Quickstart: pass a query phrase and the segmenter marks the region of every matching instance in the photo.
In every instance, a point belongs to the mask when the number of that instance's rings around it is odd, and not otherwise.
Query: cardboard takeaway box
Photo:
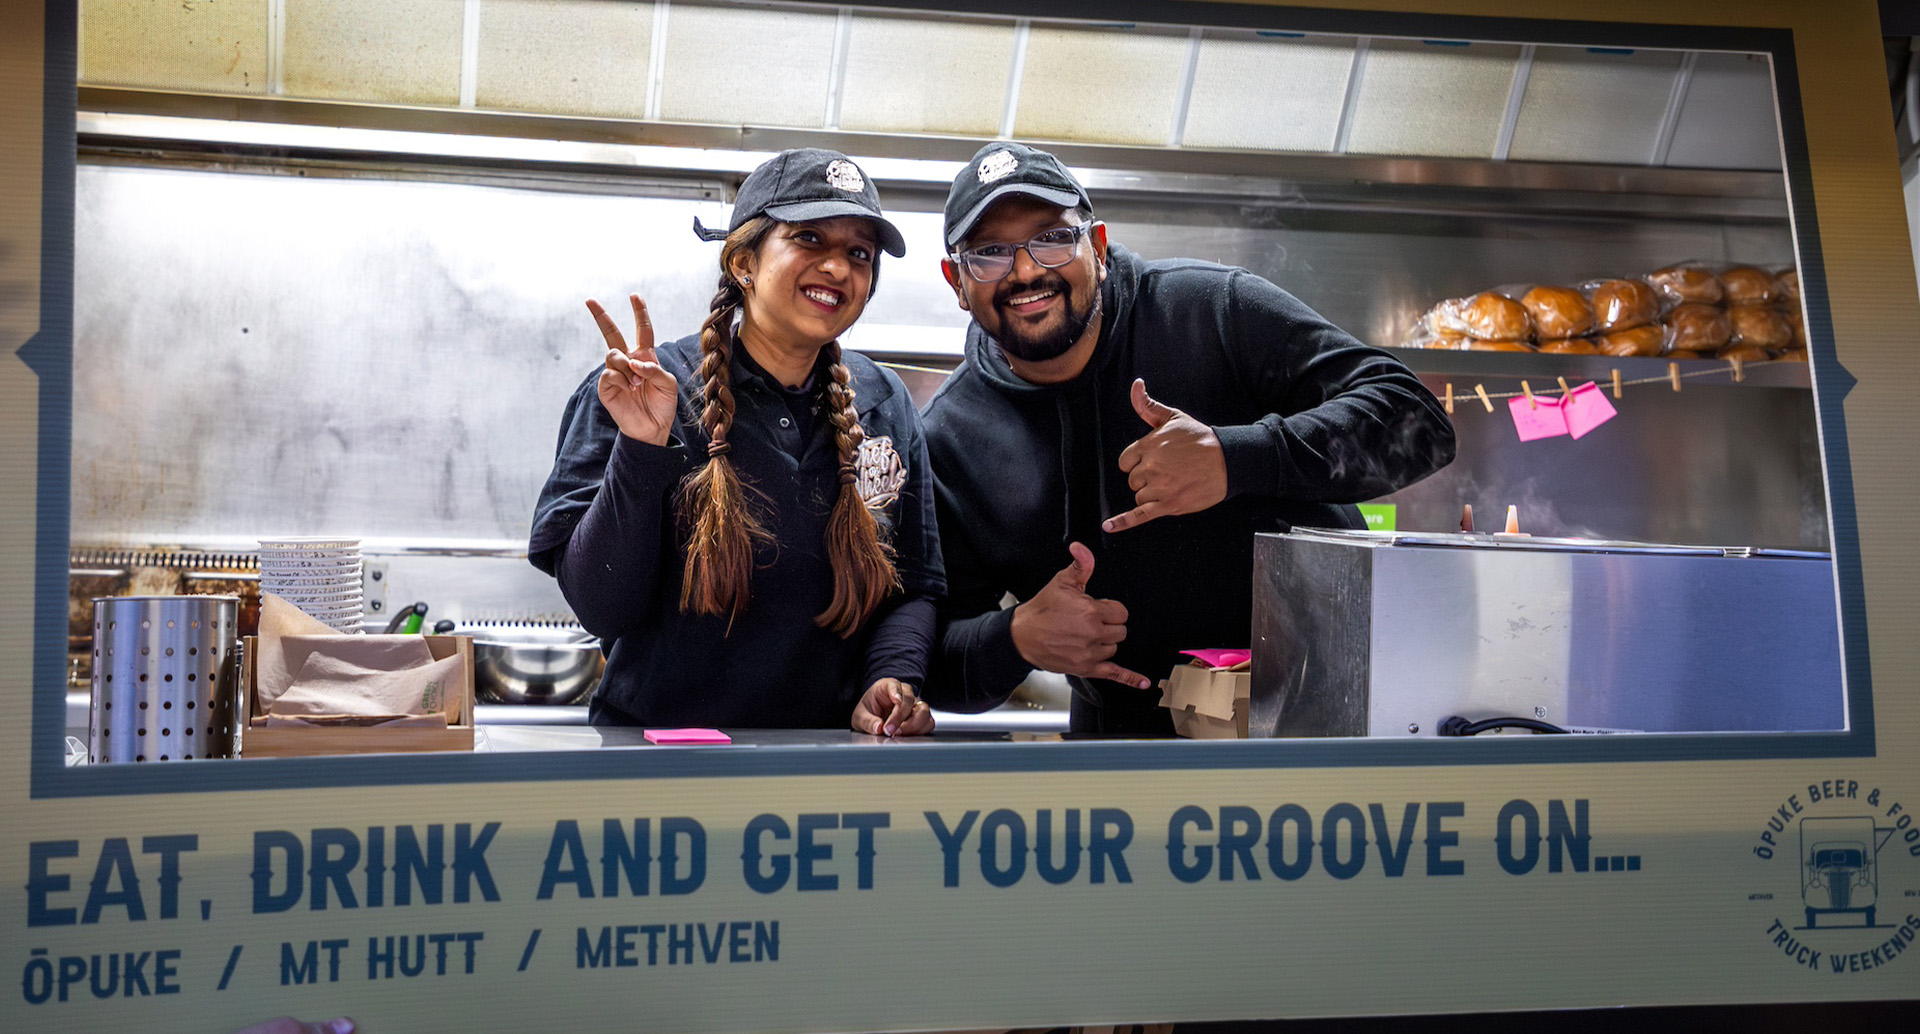
[[[241,678],[248,722],[242,732],[239,753],[242,758],[314,756],[367,753],[453,751],[472,751],[474,744],[474,668],[472,640],[469,636],[431,635],[423,637],[436,661],[458,654],[464,658],[464,682],[445,694],[443,710],[447,718],[447,727],[319,726],[269,725],[256,693],[255,664],[258,653],[257,637],[245,637]]]
[[[1167,679],[1159,683],[1164,692],[1160,704],[1168,708],[1177,734],[1182,737],[1197,739],[1243,739],[1248,737],[1251,652],[1246,650],[1195,650],[1182,652],[1191,658],[1190,663],[1174,668]]]

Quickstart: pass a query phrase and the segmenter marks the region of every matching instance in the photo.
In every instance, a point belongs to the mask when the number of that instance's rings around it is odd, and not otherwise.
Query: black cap
[[[784,222],[801,222],[844,216],[871,218],[876,224],[880,246],[895,257],[904,255],[904,241],[898,229],[883,216],[874,185],[852,160],[840,152],[814,148],[786,150],[754,169],[738,190],[728,230],[709,230],[695,217],[694,230],[704,241],[722,240],[752,218],[764,214]]]
[[[1025,194],[1067,209],[1083,207],[1091,211],[1091,202],[1081,185],[1052,154],[1016,143],[994,142],[982,148],[955,179],[945,207],[945,242],[949,249],[957,246],[970,232],[989,206],[1001,197],[1015,193]]]

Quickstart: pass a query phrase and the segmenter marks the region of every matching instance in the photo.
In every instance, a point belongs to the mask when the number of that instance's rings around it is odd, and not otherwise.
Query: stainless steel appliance
[[[162,761],[234,757],[239,732],[236,627],[240,600],[233,596],[125,596],[94,599],[93,659],[89,751],[93,763]]]
[[[1831,557],[1820,553],[1461,533],[1420,534],[1301,530],[1260,536],[1255,547],[1251,734],[1257,736],[1433,736],[1447,719],[1522,718],[1578,732],[1678,732],[1839,730],[1846,724]]]

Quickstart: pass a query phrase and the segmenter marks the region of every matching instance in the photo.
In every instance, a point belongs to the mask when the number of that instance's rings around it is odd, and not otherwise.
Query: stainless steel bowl
[[[597,684],[605,664],[598,640],[577,628],[523,627],[475,627],[459,629],[457,634],[473,635],[477,695],[488,703],[564,705],[583,701]]]

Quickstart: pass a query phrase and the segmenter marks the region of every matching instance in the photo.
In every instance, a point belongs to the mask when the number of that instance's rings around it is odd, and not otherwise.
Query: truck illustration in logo
[[[1874,927],[1879,885],[1877,853],[1896,830],[1876,827],[1872,817],[1807,818],[1801,819],[1801,885],[1808,929],[1818,928],[1817,917],[1823,914],[1864,914],[1864,927]]]

